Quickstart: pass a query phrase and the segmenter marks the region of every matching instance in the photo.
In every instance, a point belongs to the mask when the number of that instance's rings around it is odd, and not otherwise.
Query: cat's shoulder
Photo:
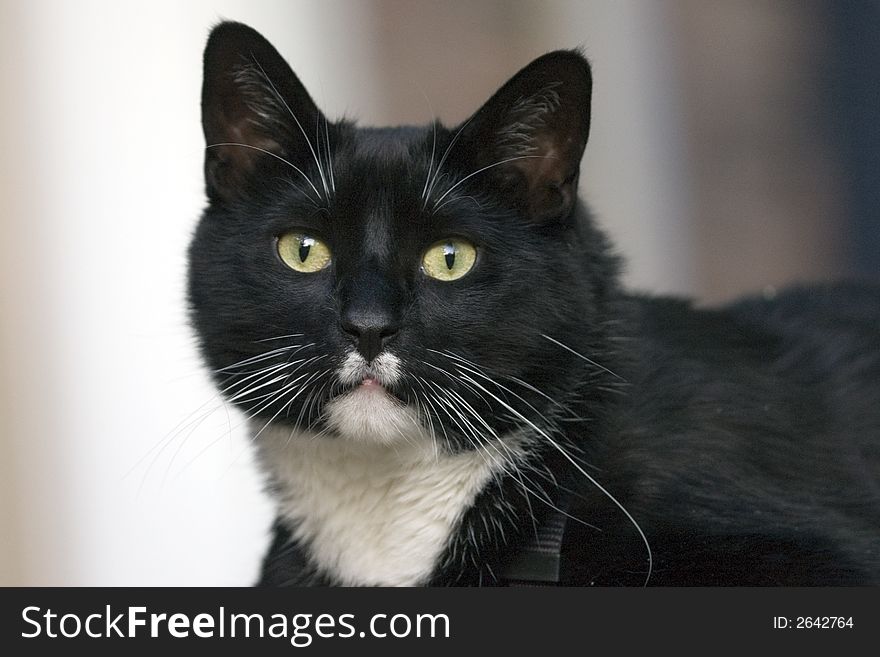
[[[828,382],[846,375],[873,388],[880,369],[880,285],[865,283],[836,283],[771,290],[717,307],[702,307],[684,298],[630,296],[632,334],[628,352],[637,373],[666,372],[663,376],[684,379],[684,383],[717,379],[721,371],[726,380],[736,379],[753,386],[772,370],[773,377],[795,375]]]
[[[738,332],[760,331],[783,332],[825,331],[839,329],[846,331],[867,330],[880,340],[880,333],[877,328],[880,317],[880,284],[865,282],[838,282],[832,283],[793,286],[781,289],[769,287],[759,294],[747,296],[719,306],[702,306],[685,297],[653,296],[642,294],[630,295],[628,299],[636,324],[644,330],[672,336],[697,332],[704,335],[719,331],[729,334],[732,329]]]
[[[731,305],[730,310],[738,317],[748,321],[765,322],[776,327],[790,326],[800,330],[811,326],[822,329],[839,326],[849,329],[870,329],[873,334],[880,337],[880,332],[876,331],[880,317],[880,285],[864,282],[839,282],[822,284],[793,286],[780,291],[769,289],[762,295],[743,299]]]

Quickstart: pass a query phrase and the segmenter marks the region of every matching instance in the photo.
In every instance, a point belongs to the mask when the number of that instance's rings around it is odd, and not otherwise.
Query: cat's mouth
[[[402,368],[400,359],[389,352],[383,352],[368,364],[358,352],[352,351],[347,354],[340,366],[337,373],[339,384],[336,396],[340,396],[355,392],[368,395],[381,395],[385,394],[401,402],[406,403],[397,392],[398,384],[402,377]]]
[[[378,378],[370,374],[364,375],[364,377],[358,387],[365,389],[384,388]]]
[[[346,386],[354,388],[363,385],[368,387],[379,386],[390,389],[402,378],[402,363],[398,357],[387,351],[381,353],[369,363],[356,351],[351,351],[346,354],[339,367],[337,373],[340,383]]]
[[[374,393],[378,394],[387,393],[391,393],[391,389],[382,383],[378,377],[370,374],[366,374],[359,380],[341,382],[332,396],[338,396],[350,393],[356,391],[362,391],[365,393]]]
[[[331,399],[353,394],[363,396],[366,398],[375,397],[385,397],[405,405],[408,401],[401,395],[397,388],[384,383],[377,377],[367,374],[358,382],[353,382],[340,385],[335,392],[331,395]]]

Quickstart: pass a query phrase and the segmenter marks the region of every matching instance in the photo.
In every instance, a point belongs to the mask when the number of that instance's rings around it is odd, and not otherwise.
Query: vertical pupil
[[[455,246],[451,243],[445,244],[443,249],[445,262],[448,269],[452,270],[454,265],[455,259]]]
[[[310,238],[303,238],[300,240],[299,253],[299,257],[301,262],[305,262],[308,257],[311,247],[315,241]]]

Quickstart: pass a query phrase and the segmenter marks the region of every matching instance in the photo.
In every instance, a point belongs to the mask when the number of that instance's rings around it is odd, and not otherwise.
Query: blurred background
[[[204,202],[200,116],[201,52],[210,27],[222,17],[246,22],[262,32],[285,55],[329,117],[358,117],[363,124],[427,123],[433,113],[449,124],[463,120],[524,64],[551,48],[582,47],[593,64],[595,82],[591,140],[582,167],[582,192],[629,262],[625,282],[634,289],[695,296],[701,305],[722,302],[745,292],[768,294],[790,282],[880,277],[880,65],[880,3],[765,0],[428,1],[422,0],[206,1],[0,0],[0,487],[0,583],[7,585],[249,585],[255,578],[272,516],[237,413],[220,405],[200,365],[185,318],[185,249]]]

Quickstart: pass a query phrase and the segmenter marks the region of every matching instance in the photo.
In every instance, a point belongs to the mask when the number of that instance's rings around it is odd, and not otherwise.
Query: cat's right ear
[[[487,171],[504,185],[505,197],[518,204],[532,220],[541,222],[552,221],[569,216],[576,202],[580,163],[589,135],[592,80],[589,64],[580,52],[560,50],[539,57],[508,81],[459,129],[461,142],[468,145],[457,152],[471,159],[464,164],[476,173]]]
[[[262,158],[273,157],[300,163],[309,146],[304,134],[325,119],[299,80],[275,48],[254,29],[239,23],[223,21],[212,30],[204,54],[204,70],[202,94],[202,123],[206,141],[205,178],[209,198],[231,200],[241,193],[249,173]]]

